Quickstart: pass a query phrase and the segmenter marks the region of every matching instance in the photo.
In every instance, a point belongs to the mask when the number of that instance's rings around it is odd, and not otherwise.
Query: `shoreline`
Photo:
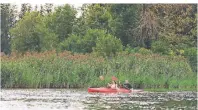
[[[190,89],[171,89],[159,88],[155,89],[151,88],[147,88],[143,89],[140,90],[143,90],[145,92],[198,92],[197,90],[189,88]],[[87,90],[88,86],[87,88],[1,88],[1,90],[15,90],[13,89],[18,90],[19,89],[26,90],[24,89],[30,90],[31,89],[36,90],[41,89],[39,90],[48,89],[59,89],[72,90],[72,89],[79,90]],[[133,90],[139,90],[139,88],[135,89]]]

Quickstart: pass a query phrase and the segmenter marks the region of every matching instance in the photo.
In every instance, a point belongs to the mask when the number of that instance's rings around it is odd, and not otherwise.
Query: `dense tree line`
[[[33,7],[29,4],[21,4],[21,12],[17,12],[17,6],[10,4],[1,4],[1,52],[8,54],[14,51],[21,53],[24,53],[28,51],[39,52],[56,49],[54,50],[61,51],[68,50],[73,52],[84,53],[89,53],[93,52],[103,56],[114,56],[117,52],[126,51],[130,53],[134,52],[147,53],[159,53],[165,55],[171,55],[175,56],[179,55],[188,58],[192,67],[196,72],[196,62],[197,50],[196,46],[197,42],[197,4],[85,4],[81,7],[82,13],[81,17],[77,17],[77,10],[72,6],[67,4],[60,6],[53,6],[53,4],[48,4]]]

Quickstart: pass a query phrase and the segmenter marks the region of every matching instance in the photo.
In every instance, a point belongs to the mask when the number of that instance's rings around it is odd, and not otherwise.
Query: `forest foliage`
[[[68,51],[75,53],[92,53],[108,58],[116,55],[120,52],[151,54],[157,53],[158,54],[172,56],[183,56],[187,59],[193,71],[197,72],[197,4],[83,4],[81,8],[81,16],[77,16],[78,10],[72,6],[68,4],[57,6],[52,5],[54,4],[47,4],[33,7],[31,4],[21,4],[21,11],[17,11],[17,6],[13,4],[1,4],[1,51],[9,55],[13,52],[21,53],[23,54],[27,52],[43,52],[52,50],[56,50],[57,52]]]

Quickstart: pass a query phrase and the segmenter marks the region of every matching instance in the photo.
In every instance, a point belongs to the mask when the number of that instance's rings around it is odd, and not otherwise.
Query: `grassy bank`
[[[57,55],[55,51],[49,51],[44,53],[28,53],[23,56],[12,55],[9,57],[5,56],[1,58],[1,86],[5,88],[56,88],[77,87],[100,86],[104,86],[111,80],[111,76],[116,76],[122,83],[126,78],[131,82],[134,88],[153,88],[184,89],[197,89],[197,77],[195,73],[193,73],[186,59],[182,57],[161,56],[156,54],[149,55],[133,54],[128,54],[120,53],[117,57],[109,59],[100,58],[95,56],[91,54],[81,55],[83,54],[73,54],[69,52],[64,52]],[[105,79],[104,81],[100,81],[99,78],[100,75],[104,75]]]

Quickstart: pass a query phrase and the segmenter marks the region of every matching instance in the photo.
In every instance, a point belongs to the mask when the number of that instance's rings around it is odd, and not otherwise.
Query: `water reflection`
[[[56,109],[60,110],[64,109],[73,110],[85,110],[83,109],[92,110],[92,109],[97,110],[109,109],[118,110],[123,109],[127,110],[134,109],[155,109],[159,110],[166,109],[174,109],[191,110],[195,110],[197,107],[197,93],[195,92],[157,92],[159,93],[152,92],[148,92],[128,94],[89,94],[86,90],[64,89],[27,89],[7,90],[3,89],[2,91],[1,89],[1,98],[0,107],[4,110],[22,109],[26,110],[51,109]]]

